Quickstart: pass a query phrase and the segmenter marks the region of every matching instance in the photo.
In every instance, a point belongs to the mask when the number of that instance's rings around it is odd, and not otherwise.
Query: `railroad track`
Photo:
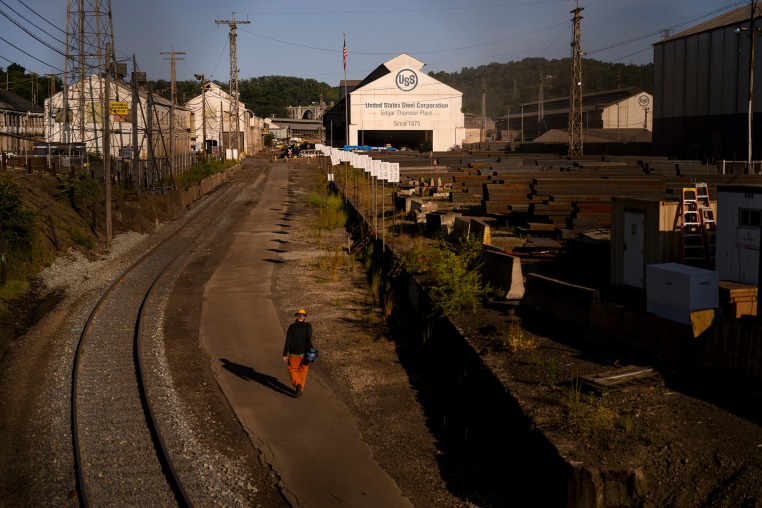
[[[72,379],[72,435],[77,474],[77,493],[82,506],[105,506],[117,504],[133,506],[193,506],[193,501],[173,461],[173,456],[180,456],[181,438],[166,439],[173,430],[164,428],[155,414],[162,401],[161,391],[152,389],[150,371],[154,369],[151,326],[158,306],[154,294],[188,258],[210,229],[224,219],[226,210],[244,190],[244,185],[227,184],[208,196],[183,218],[175,230],[125,270],[103,294],[93,308],[82,330],[76,350]]]

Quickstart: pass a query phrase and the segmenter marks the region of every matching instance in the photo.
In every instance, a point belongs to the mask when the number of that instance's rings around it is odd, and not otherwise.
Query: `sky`
[[[235,21],[238,79],[275,75],[309,78],[337,87],[341,79],[359,80],[386,61],[404,52],[425,63],[423,72],[455,72],[492,63],[505,63],[530,57],[561,58],[571,57],[573,9],[581,7],[581,46],[586,58],[625,64],[644,64],[652,62],[652,45],[667,33],[675,34],[732,9],[750,5],[748,0],[387,0],[383,2],[282,0],[266,2],[250,0],[111,0],[111,8],[117,60],[127,62],[131,71],[133,55],[139,68],[150,80],[171,79],[170,52],[175,52],[177,80],[193,80],[196,73],[227,84],[230,78],[230,22]],[[15,62],[38,74],[61,74],[64,67],[67,18],[67,2],[77,12],[78,0],[0,0],[0,68]],[[85,11],[99,3],[103,12],[108,11],[108,0],[84,0]],[[344,39],[347,47],[346,74],[343,63]]]

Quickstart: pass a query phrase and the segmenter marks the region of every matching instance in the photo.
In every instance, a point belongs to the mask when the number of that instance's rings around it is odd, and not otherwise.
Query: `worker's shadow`
[[[254,381],[259,383],[278,392],[291,396],[293,396],[293,389],[285,385],[272,376],[261,373],[256,371],[250,367],[229,361],[225,358],[219,358],[224,368],[242,379]]]

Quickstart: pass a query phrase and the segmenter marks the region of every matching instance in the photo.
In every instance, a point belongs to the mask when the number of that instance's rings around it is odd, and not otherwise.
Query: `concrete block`
[[[470,234],[474,235],[478,239],[484,244],[491,244],[491,236],[490,227],[487,223],[477,219],[472,219],[470,226]]]
[[[489,282],[492,286],[500,289],[504,294],[505,299],[510,300],[519,300],[524,297],[525,290],[520,260],[519,258],[503,253],[489,250],[485,250],[483,254],[483,260],[482,273],[485,281]]]
[[[452,233],[455,238],[460,238],[470,233],[470,226],[471,218],[465,218],[461,216],[457,216],[454,220],[453,229]]]

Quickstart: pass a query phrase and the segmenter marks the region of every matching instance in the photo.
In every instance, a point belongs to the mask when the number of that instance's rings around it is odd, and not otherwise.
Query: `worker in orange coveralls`
[[[307,314],[305,309],[299,309],[295,315],[295,322],[288,326],[283,352],[283,359],[287,366],[291,381],[295,389],[295,397],[300,397],[303,393],[309,366],[309,362],[306,356],[309,351],[313,348],[312,341],[312,324],[305,321]]]

